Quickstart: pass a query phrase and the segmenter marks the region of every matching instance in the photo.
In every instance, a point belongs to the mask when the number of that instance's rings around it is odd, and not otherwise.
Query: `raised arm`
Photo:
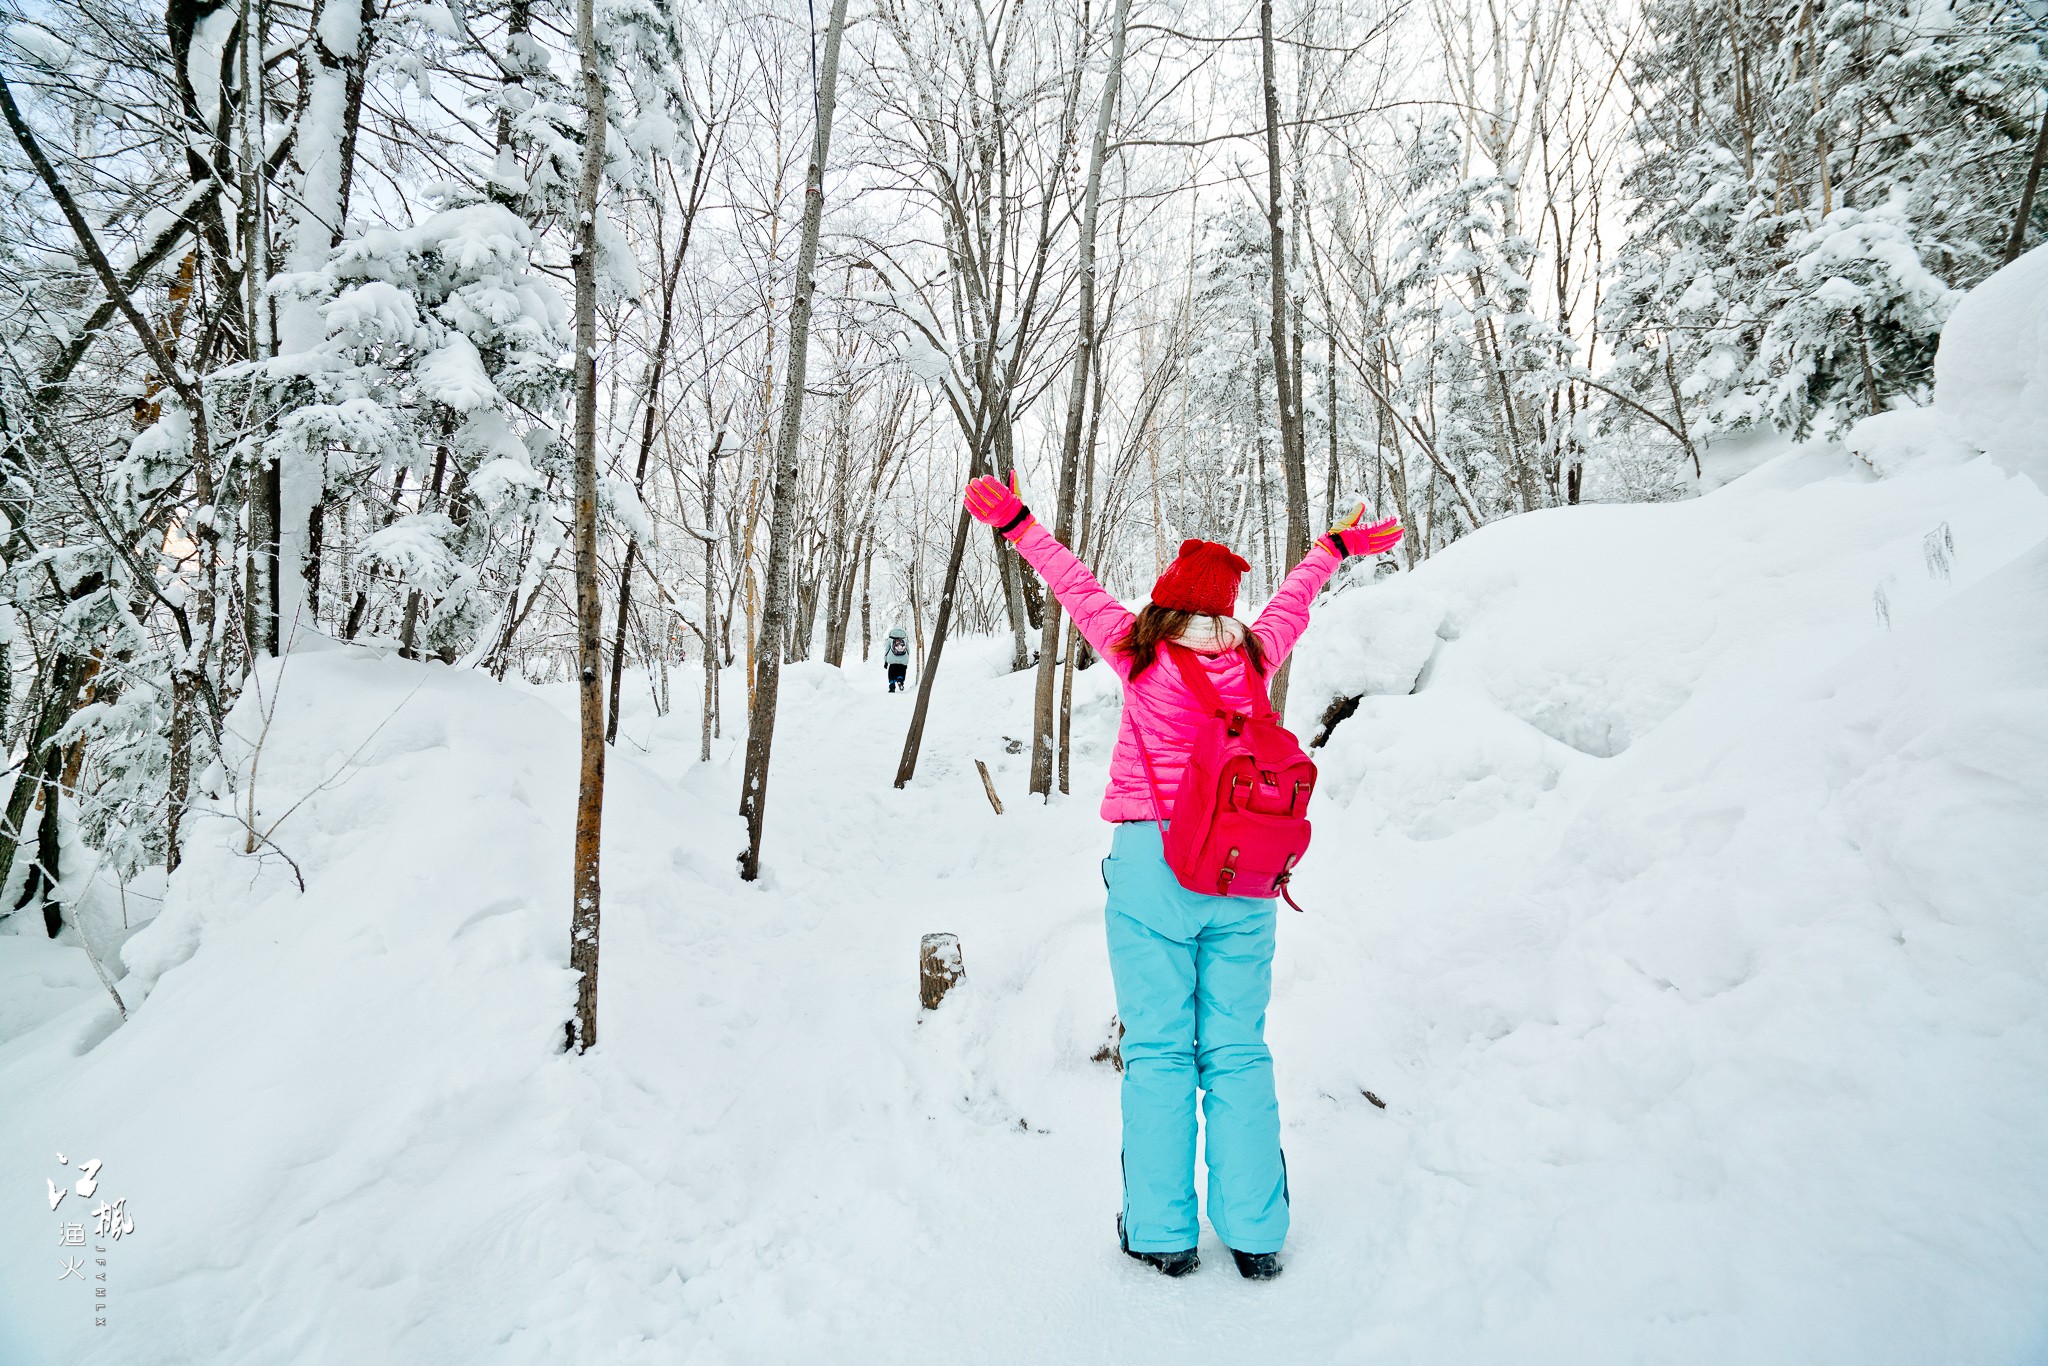
[[[1085,564],[1033,519],[1009,535],[1019,552],[1039,573],[1088,643],[1113,664],[1121,660],[1110,647],[1125,636],[1135,616],[1099,583]]]
[[[1110,648],[1126,634],[1135,616],[1102,587],[1088,568],[1032,516],[1017,492],[1013,477],[1009,484],[986,475],[971,482],[964,498],[970,514],[996,529],[1016,546],[1021,556],[1036,569],[1089,644],[1122,675],[1122,658]]]
[[[1278,666],[1289,654],[1308,624],[1310,606],[1315,596],[1340,565],[1342,560],[1323,541],[1319,540],[1287,576],[1250,629],[1258,638],[1270,668]]]
[[[1397,520],[1391,518],[1370,526],[1359,526],[1365,508],[1361,507],[1319,539],[1306,556],[1290,572],[1251,628],[1274,667],[1286,658],[1306,628],[1313,599],[1346,557],[1353,554],[1379,554],[1398,543],[1404,533]]]

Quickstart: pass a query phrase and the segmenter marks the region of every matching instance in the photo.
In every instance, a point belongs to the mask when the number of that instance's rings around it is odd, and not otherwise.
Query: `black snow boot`
[[[1160,1253],[1131,1250],[1125,1235],[1121,1216],[1116,1219],[1120,1245],[1126,1255],[1152,1266],[1167,1276],[1177,1278],[1191,1273],[1199,1267],[1199,1257],[1196,1249]]]
[[[1253,1280],[1268,1280],[1276,1278],[1281,1274],[1281,1267],[1276,1253],[1248,1253],[1232,1250],[1232,1255],[1242,1277]]]

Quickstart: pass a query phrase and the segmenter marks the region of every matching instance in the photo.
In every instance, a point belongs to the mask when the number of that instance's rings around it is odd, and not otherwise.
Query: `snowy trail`
[[[711,1253],[746,1301],[703,1323],[734,1359],[822,1342],[819,1330],[843,1317],[852,1330],[831,1333],[844,1360],[900,1360],[908,1344],[938,1333],[948,1359],[1097,1361],[1316,1360],[1342,1345],[1348,1326],[1330,1307],[1357,1298],[1365,1268],[1355,1256],[1307,1259],[1277,1286],[1243,1285],[1212,1237],[1200,1294],[1163,1281],[1115,1252],[1117,1074],[1089,1058],[1114,1012],[1101,945],[1099,863],[1108,832],[1092,814],[1101,774],[1085,764],[1074,796],[1048,809],[1023,793],[1023,759],[1004,753],[1002,735],[1019,733],[1001,702],[1028,702],[1028,679],[989,679],[978,691],[998,707],[951,708],[928,744],[919,780],[903,793],[889,789],[910,698],[812,673],[820,691],[790,706],[779,732],[767,887],[738,897],[737,920],[751,895],[792,971],[753,1012],[790,1021],[782,1043],[722,1072],[737,1080],[705,1142],[707,1162],[729,1151],[727,1133],[806,1133],[804,1146],[762,1183],[789,1191],[784,1243],[762,1246],[758,1217]],[[1297,1182],[1320,1186],[1365,1155],[1354,1146],[1388,1123],[1355,1095],[1341,1118],[1296,1145]],[[962,934],[970,978],[939,1013],[917,1010],[913,971],[919,935],[942,928]],[[627,991],[690,979],[693,947],[687,934],[656,931]],[[1298,1241],[1315,1246],[1317,1226],[1370,1228],[1343,1207],[1305,1213]],[[981,798],[972,758],[991,760],[1008,814],[998,819]],[[767,1306],[800,1316],[783,1343],[760,1335]],[[694,1068],[684,1051],[666,1059],[666,1087],[687,1091]],[[655,745],[649,763],[667,769],[679,756]],[[740,1041],[757,1032],[752,1018],[735,1022]]]

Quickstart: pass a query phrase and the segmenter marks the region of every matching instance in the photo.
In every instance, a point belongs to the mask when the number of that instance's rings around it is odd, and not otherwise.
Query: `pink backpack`
[[[1267,898],[1280,895],[1299,912],[1286,886],[1310,841],[1311,825],[1305,815],[1318,772],[1271,706],[1262,676],[1245,660],[1255,708],[1249,715],[1224,702],[1199,662],[1183,647],[1169,642],[1160,648],[1172,659],[1197,700],[1210,715],[1201,726],[1189,757],[1170,823],[1164,815],[1152,762],[1141,735],[1137,740],[1162,829],[1165,859],[1182,885],[1197,893]]]

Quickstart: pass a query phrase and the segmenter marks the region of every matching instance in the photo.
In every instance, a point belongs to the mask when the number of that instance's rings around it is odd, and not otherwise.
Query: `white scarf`
[[[1175,643],[1195,651],[1205,653],[1219,653],[1242,646],[1248,628],[1232,617],[1194,616],[1181,634],[1175,638]]]

